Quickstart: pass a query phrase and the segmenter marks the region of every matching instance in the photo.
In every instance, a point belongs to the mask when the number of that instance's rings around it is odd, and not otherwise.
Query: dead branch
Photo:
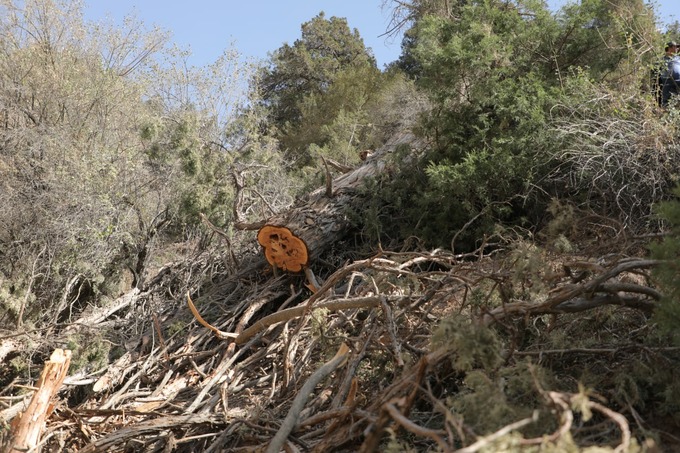
[[[91,327],[101,323],[117,312],[135,303],[141,298],[145,297],[148,294],[142,292],[137,288],[132,288],[129,292],[116,299],[111,306],[94,309],[91,313],[82,317],[76,322],[68,326],[65,330],[66,334],[77,330],[78,327],[83,326]]]
[[[222,230],[216,227],[207,217],[204,213],[200,213],[199,215],[201,219],[206,225],[207,227],[224,239],[227,245],[230,257],[235,267],[239,267],[239,262],[235,255],[231,241],[226,233]]]
[[[444,431],[437,431],[420,426],[410,420],[399,411],[393,403],[387,403],[384,407],[394,421],[411,433],[424,437],[428,437],[434,440],[443,452],[451,452],[451,449],[441,436],[447,433]]]
[[[127,352],[113,363],[108,368],[105,374],[99,378],[93,387],[93,392],[98,393],[108,390],[115,385],[117,385],[131,369],[132,359],[132,353]]]
[[[13,420],[11,429],[10,440],[3,451],[10,453],[18,453],[37,448],[40,442],[40,437],[45,427],[46,420],[52,413],[54,406],[52,401],[68,372],[71,356],[71,350],[55,349],[50,358],[45,364],[43,371],[36,385],[37,389],[28,406],[18,419]]]
[[[129,440],[166,430],[201,425],[220,425],[225,422],[222,418],[214,415],[202,414],[192,414],[188,415],[171,415],[150,420],[135,424],[115,431],[91,443],[80,450],[83,453],[90,453],[110,451],[119,445],[123,444]]]
[[[640,299],[611,295],[595,295],[599,292],[611,293],[612,289],[617,287],[605,283],[625,272],[629,272],[657,267],[661,262],[655,260],[638,259],[634,260],[625,260],[618,263],[591,279],[579,284],[570,284],[557,288],[547,300],[541,303],[535,303],[523,301],[507,304],[489,311],[483,317],[484,325],[490,325],[508,316],[521,315],[537,315],[573,311],[581,311],[607,304],[630,305],[648,310],[654,306]],[[656,299],[658,292],[651,290],[643,290],[630,286],[624,286],[628,290],[636,290],[641,293],[651,295]]]
[[[197,409],[207,394],[219,381],[223,379],[224,374],[228,371],[236,357],[235,352],[235,347],[236,343],[231,343],[228,347],[227,352],[223,361],[215,371],[213,375],[203,385],[203,387],[189,407],[187,408],[187,412],[192,412]],[[263,294],[259,299],[251,303],[241,317],[237,326],[235,334],[241,335],[245,326],[252,316],[264,305],[270,301],[269,295]]]
[[[621,442],[614,450],[615,453],[619,453],[629,451],[631,440],[631,434],[628,422],[625,416],[617,412],[612,410],[601,404],[593,401],[588,401],[587,403],[589,407],[602,413],[614,421],[618,425],[621,432]]]
[[[590,297],[579,297],[569,300],[563,302],[545,313],[572,313],[585,311],[607,305],[617,305],[634,308],[638,309],[647,313],[650,315],[655,307],[654,303],[647,300],[631,296],[623,296],[616,294],[606,294]],[[534,314],[540,314],[540,312],[534,312]]]
[[[349,349],[347,345],[342,343],[333,359],[323,365],[313,374],[308,379],[294,400],[290,409],[280,428],[267,447],[266,453],[278,453],[289,435],[297,423],[299,415],[303,408],[309,396],[317,385],[327,376],[346,361],[349,353]]]
[[[333,197],[333,180],[331,176],[327,161],[326,160],[322,155],[321,158],[325,168],[326,185],[326,189],[325,193],[326,197],[331,198]]]
[[[245,330],[235,340],[236,344],[243,344],[258,333],[273,325],[288,321],[303,316],[309,309],[307,304],[303,306],[293,307],[273,314],[261,319]],[[366,308],[371,308],[379,306],[382,299],[378,296],[369,296],[350,299],[339,299],[324,302],[314,305],[314,308],[323,309],[334,311],[349,309]],[[390,300],[400,300],[405,297],[391,297]]]
[[[538,421],[538,411],[534,411],[532,417],[525,418],[514,423],[510,424],[491,434],[478,439],[475,443],[466,447],[456,450],[456,453],[472,453],[476,452],[492,443],[496,440],[512,432],[530,424]]]
[[[217,337],[221,339],[238,338],[237,334],[226,332],[224,332],[213,326],[203,319],[197,310],[190,296],[190,292],[187,290],[187,303],[191,312],[196,319],[199,323],[213,332]]]

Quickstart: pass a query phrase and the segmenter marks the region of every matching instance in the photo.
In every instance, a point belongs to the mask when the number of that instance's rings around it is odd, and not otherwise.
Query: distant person
[[[675,41],[669,41],[665,47],[665,54],[657,63],[650,73],[650,80],[651,92],[659,106],[664,106],[663,94],[664,86],[669,74],[669,64],[671,60],[678,52],[679,46]]]
[[[669,64],[676,55],[680,49],[680,45],[676,41],[671,41],[665,44],[665,53],[652,70],[651,69],[650,78],[651,91],[660,107],[664,104],[663,95],[664,85],[665,85],[669,75]]]
[[[659,75],[659,84],[661,88],[661,100],[660,105],[666,108],[671,98],[678,95],[680,91],[680,58],[677,53],[680,47],[674,40],[666,44],[662,69]]]

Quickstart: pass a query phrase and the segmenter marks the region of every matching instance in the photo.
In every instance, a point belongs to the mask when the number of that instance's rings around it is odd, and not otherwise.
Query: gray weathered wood
[[[344,237],[348,232],[351,224],[346,215],[348,209],[359,208],[361,201],[357,195],[362,185],[367,179],[376,177],[384,172],[390,155],[398,146],[406,144],[416,146],[417,139],[411,134],[404,134],[396,137],[373,153],[357,168],[335,178],[332,183],[332,197],[328,197],[326,185],[317,189],[291,208],[267,219],[264,223],[274,225],[287,227],[296,235],[306,242],[310,258],[310,264],[327,250],[330,246]]]

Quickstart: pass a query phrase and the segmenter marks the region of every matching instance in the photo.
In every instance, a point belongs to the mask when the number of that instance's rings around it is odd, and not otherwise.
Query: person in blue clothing
[[[660,58],[650,72],[650,82],[651,92],[659,106],[663,106],[663,91],[664,85],[668,76],[668,65],[670,61],[675,55],[679,48],[678,44],[674,40],[666,44],[665,49],[665,53],[662,58]]]
[[[664,61],[665,67],[663,67],[659,77],[659,82],[661,86],[661,106],[666,107],[672,98],[680,93],[680,58],[677,53],[680,49],[680,45],[673,41],[666,44],[666,54],[664,57]]]

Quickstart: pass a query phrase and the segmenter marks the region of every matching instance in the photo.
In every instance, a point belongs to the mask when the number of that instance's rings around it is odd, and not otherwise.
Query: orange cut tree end
[[[308,262],[308,254],[306,245],[303,240],[293,234],[288,228],[284,227],[269,225],[264,225],[258,232],[257,238],[259,243],[264,249],[266,260],[272,265],[285,271],[298,272],[307,266]]]

